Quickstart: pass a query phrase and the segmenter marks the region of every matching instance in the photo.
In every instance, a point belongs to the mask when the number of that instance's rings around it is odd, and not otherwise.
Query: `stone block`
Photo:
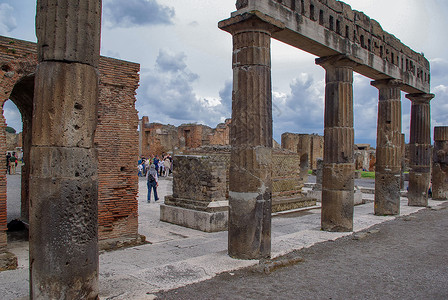
[[[400,211],[400,197],[401,173],[385,173],[377,172],[375,179],[375,200],[374,209],[375,215],[398,215]]]
[[[347,191],[343,191],[327,190],[325,188],[322,192],[322,201],[321,224],[322,230],[333,232],[348,232],[353,231],[354,196],[354,190]]]
[[[36,71],[35,88],[35,101],[33,123],[32,129],[33,145],[40,146],[55,146],[92,148],[94,145],[94,136],[97,122],[98,84],[98,73],[93,67],[83,64],[64,64],[56,62],[46,62],[40,64]],[[50,128],[53,130],[42,130],[42,128]]]
[[[98,66],[100,47],[101,21],[101,0],[85,0],[73,2],[69,1],[47,0],[38,1],[36,16],[36,33],[38,40],[38,51],[39,61],[55,61],[78,62],[94,66]]]
[[[13,270],[17,269],[18,265],[17,257],[14,254],[7,251],[1,252],[1,248],[0,250],[0,271]]]
[[[354,191],[354,177],[355,171],[353,163],[349,163],[345,164],[324,164],[323,171],[323,186],[327,189],[331,190],[335,190]]]
[[[206,232],[211,232],[226,231],[228,228],[228,211],[212,212],[199,211],[175,206],[161,204],[160,209],[160,220],[166,222],[190,228]]]

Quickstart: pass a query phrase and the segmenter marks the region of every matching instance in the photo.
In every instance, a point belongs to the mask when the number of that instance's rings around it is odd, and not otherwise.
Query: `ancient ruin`
[[[334,0],[239,0],[236,4],[237,11],[231,13],[231,18],[220,22],[219,27],[233,35],[233,58],[234,80],[232,116],[233,124],[230,137],[232,148],[232,160],[238,161],[238,166],[230,172],[237,175],[230,178],[229,208],[229,255],[239,258],[262,258],[270,255],[270,218],[272,183],[269,172],[272,167],[272,156],[271,152],[272,128],[270,60],[270,39],[273,38],[317,56],[316,63],[326,69],[324,153],[321,229],[332,231],[349,231],[353,229],[354,179],[353,72],[357,72],[372,79],[380,91],[378,129],[387,128],[378,134],[377,164],[381,169],[376,181],[379,186],[386,188],[387,178],[396,179],[402,155],[402,139],[396,135],[402,130],[398,126],[401,113],[396,107],[400,100],[399,91],[406,91],[413,104],[413,112],[411,118],[411,144],[414,149],[410,185],[410,205],[425,205],[425,201],[420,201],[427,188],[430,155],[428,151],[429,123],[430,77],[429,63],[422,54],[413,51],[392,35],[384,31],[378,23],[361,12],[355,11],[347,4]],[[378,214],[396,214],[396,204],[399,199],[396,183],[386,193],[375,198]],[[386,140],[392,143],[380,144]],[[257,93],[249,93],[255,89]]]
[[[186,150],[180,155],[174,157],[175,164],[173,180],[173,195],[165,198],[165,203],[161,205],[160,220],[208,232],[223,231],[228,229],[228,205],[230,174],[232,168],[231,151],[230,146],[205,146],[200,148]],[[276,212],[312,206],[316,204],[316,199],[306,195],[302,189],[308,178],[308,168],[302,173],[300,154],[284,149],[274,149],[272,156],[273,163],[272,174],[272,212]]]
[[[137,112],[134,107],[136,90],[139,83],[139,75],[140,65],[106,57],[101,57],[99,61],[99,73],[98,122],[95,133],[95,144],[98,151],[98,230],[100,249],[110,249],[124,245],[142,242],[138,230],[138,220],[137,201],[138,183],[135,171],[131,166],[135,163],[138,152],[136,145],[138,141],[137,129],[138,123]],[[35,75],[37,64],[37,49],[35,43],[4,37],[0,37],[0,59],[2,68],[1,72],[0,91],[2,92],[1,105],[9,99],[16,104],[22,115],[23,127],[24,165],[22,169],[22,197],[21,220],[28,224],[29,191],[30,171],[31,120],[34,90]],[[0,167],[0,218],[1,225],[0,240],[1,247],[6,247],[6,219],[7,215],[6,206],[7,202],[6,193],[6,170],[3,163]],[[0,148],[2,152],[6,152],[4,135],[5,121],[2,110],[0,117]],[[117,118],[118,113],[122,118]]]
[[[229,145],[229,139],[231,119],[228,119],[223,123],[218,124],[216,128],[210,128],[209,126],[198,124],[183,124],[177,127],[173,125],[165,125],[158,123],[150,123],[148,117],[144,116],[139,122],[139,156],[160,155],[163,153],[178,151],[182,151],[186,149],[210,145]]]
[[[436,200],[448,200],[448,127],[444,126],[445,127],[434,127],[434,148],[433,152],[432,173],[432,198]]]

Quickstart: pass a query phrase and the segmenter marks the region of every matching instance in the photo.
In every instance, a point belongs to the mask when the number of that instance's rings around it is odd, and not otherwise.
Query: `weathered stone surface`
[[[18,264],[17,259],[17,258],[14,254],[7,251],[1,251],[0,256],[0,271],[13,270],[17,269]]]
[[[332,231],[353,231],[354,190],[354,139],[353,116],[353,66],[357,63],[352,60],[343,56],[336,56],[317,59],[315,62],[325,68],[326,72],[325,104],[324,157],[323,177],[322,186],[322,201],[321,224],[323,230]]]
[[[276,28],[249,15],[248,19],[242,18],[238,21],[226,23],[221,27],[233,34],[233,71],[234,75],[232,113],[232,124],[230,136],[230,141],[232,148],[229,181],[229,241],[228,250],[231,257],[243,259],[257,259],[269,257],[271,249],[271,208],[272,186],[271,176],[272,162],[272,100],[270,62],[270,44],[271,32]]]
[[[99,67],[100,79],[98,106],[98,117],[99,122],[95,135],[95,144],[98,150],[99,158],[99,240],[111,239],[111,244],[121,238],[127,241],[133,237],[138,241],[138,206],[137,199],[138,183],[135,171],[132,167],[138,154],[137,113],[134,106],[135,100],[135,91],[138,86],[139,77],[138,72],[140,68],[138,64],[101,56]],[[0,100],[0,107],[8,99],[14,102],[21,112],[23,124],[22,140],[24,165],[22,169],[22,193],[21,220],[28,223],[29,201],[29,176],[31,163],[30,154],[32,134],[31,128],[34,92],[34,83],[37,64],[37,47],[36,43],[4,37],[0,37],[0,59],[3,63],[0,69],[0,92],[6,96]],[[1,227],[6,230],[6,178],[0,180],[0,208],[5,204],[5,209],[0,209],[0,217]],[[2,115],[0,122],[0,150],[5,153],[3,133],[6,125]],[[7,72],[15,73],[13,77],[6,77]],[[5,166],[0,163],[0,170]]]
[[[409,149],[410,170],[409,177],[408,202],[409,206],[427,206],[428,202],[428,193],[431,177],[430,169],[431,165],[431,155],[432,153],[430,137],[431,131],[430,120],[430,102],[434,95],[432,94],[409,94],[405,96],[412,101],[411,110],[410,142]]]
[[[96,158],[96,150],[77,148],[45,147],[33,147],[31,154],[32,165],[30,192],[31,203],[30,226],[30,275],[32,279],[32,296],[37,299],[51,295],[65,295],[69,298],[94,298],[98,287],[98,233],[97,220],[98,205],[97,201],[98,189]]]
[[[40,120],[38,126],[33,126],[33,144],[37,146],[47,146],[45,145],[72,147],[93,147],[94,135],[96,129],[97,119],[98,84],[98,75],[96,70],[92,67],[84,64],[72,63],[71,64],[55,62],[42,62],[39,66],[36,72],[35,91],[35,102],[40,105],[35,105],[34,113],[34,117]],[[42,130],[42,128],[49,128],[49,130]]]
[[[251,14],[256,15],[266,22],[282,28],[272,33],[273,38],[313,54],[319,57],[333,56],[339,54],[349,55],[358,58],[362,62],[354,67],[355,71],[375,80],[390,78],[401,79],[404,83],[403,89],[407,92],[412,93],[423,92],[428,93],[430,89],[430,69],[428,60],[421,54],[412,50],[391,34],[384,31],[378,23],[361,12],[352,10],[350,6],[339,1],[316,1],[304,0],[300,1],[282,0],[247,0],[237,2],[237,11],[232,13],[232,19],[244,18]],[[220,28],[226,25],[230,20],[220,22]]]
[[[432,198],[436,200],[448,200],[448,127],[444,126],[445,127],[434,127],[434,144],[433,157],[432,180]]]
[[[101,0],[60,1],[56,0],[39,0],[37,4],[36,25],[36,33],[38,40],[38,53],[39,61],[63,61],[87,64],[98,67],[100,48],[101,16]]]
[[[98,81],[98,70],[101,18],[101,0],[80,0],[76,3],[51,0],[38,0],[37,5],[36,28],[38,39],[38,54],[40,63],[36,71],[33,118],[33,135],[31,151],[30,196],[30,299],[98,299],[98,183],[97,170],[98,159],[94,143],[94,136],[97,123]]]
[[[401,115],[401,109],[400,88],[402,84],[400,81],[392,80],[373,81],[371,84],[379,89],[378,119],[377,134],[376,166],[375,187],[375,215],[395,215],[399,214],[400,204],[400,192],[402,152]]]
[[[174,206],[162,204],[160,207],[160,220],[182,226],[206,232],[211,232],[226,231],[228,228],[228,211],[209,212],[196,210],[188,209],[181,207]]]
[[[300,154],[301,160],[305,158],[304,155],[308,156],[308,168],[315,170],[317,166],[317,161],[323,158],[324,140],[323,136],[320,136],[316,134],[297,134],[287,132],[289,133],[283,133],[281,137],[281,145],[283,149],[287,149],[291,151],[296,152]],[[301,162],[301,167],[305,168],[305,164]]]

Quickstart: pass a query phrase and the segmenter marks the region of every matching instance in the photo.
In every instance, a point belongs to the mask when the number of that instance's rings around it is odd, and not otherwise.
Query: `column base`
[[[385,173],[377,172],[375,179],[375,195],[374,210],[374,214],[379,216],[390,215],[398,215],[400,212],[400,194],[401,174],[397,174]]]

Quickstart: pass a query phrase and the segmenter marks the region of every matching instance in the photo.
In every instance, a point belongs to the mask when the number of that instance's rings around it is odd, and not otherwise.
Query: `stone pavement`
[[[211,233],[206,233],[158,221],[160,203],[146,203],[147,192],[144,178],[140,178],[139,209],[139,232],[146,236],[149,244],[100,254],[100,299],[154,299],[153,294],[159,291],[171,289],[212,278],[217,274],[259,264],[257,260],[249,261],[235,260],[227,256],[227,232]],[[333,233],[320,231],[320,208],[286,214],[280,214],[272,219],[272,257],[275,258],[298,249],[308,247],[323,241],[334,240],[352,233]],[[28,272],[27,243],[22,241],[9,243],[10,250],[19,256],[19,270],[0,272],[0,294],[3,299],[27,298],[28,293],[29,277]],[[373,215],[373,203],[355,206],[354,231],[359,231],[388,220],[396,217],[379,217]],[[162,203],[165,195],[172,193],[172,178],[162,178],[158,189]],[[411,214],[422,209],[417,207],[407,207],[407,198],[402,198],[401,205],[401,215]],[[444,202],[429,200],[430,206],[437,206]]]

